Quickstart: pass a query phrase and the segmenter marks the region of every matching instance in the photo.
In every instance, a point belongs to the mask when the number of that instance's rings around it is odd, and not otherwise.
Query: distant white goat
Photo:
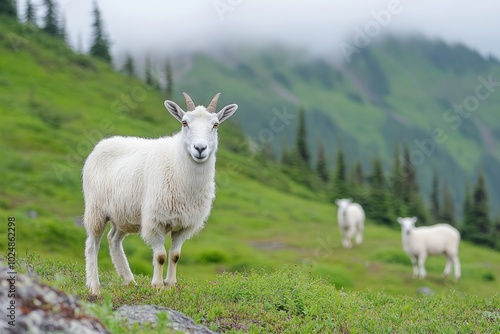
[[[363,240],[363,234],[365,219],[365,214],[363,208],[357,203],[353,203],[351,198],[347,199],[338,199],[334,202],[338,205],[338,215],[337,213],[339,227],[342,237],[342,244],[344,248],[351,248],[351,240],[355,235],[355,243],[359,245]]]
[[[402,227],[402,244],[405,251],[411,258],[413,266],[413,276],[423,278],[426,276],[425,264],[426,258],[430,255],[443,255],[447,257],[447,260],[443,275],[448,276],[451,272],[451,267],[454,266],[454,276],[457,281],[460,277],[461,273],[458,252],[460,240],[460,234],[457,229],[448,224],[438,224],[431,226],[424,226],[416,228],[414,224],[418,221],[416,217],[408,218],[402,218],[400,217],[396,219]]]
[[[217,126],[237,111],[237,104],[230,104],[215,114],[215,109],[220,93],[215,96],[207,108],[200,106],[196,107],[190,97],[184,93],[187,105],[187,113],[172,101],[165,101],[165,107],[182,125],[181,131],[172,136],[155,139],[145,139],[134,137],[114,137],[100,141],[88,157],[83,168],[83,189],[85,201],[84,225],[87,232],[85,252],[86,262],[86,284],[92,294],[99,294],[99,285],[97,257],[101,238],[108,221],[112,224],[108,237],[111,258],[117,272],[124,280],[126,284],[135,283],[134,278],[122,247],[122,241],[128,233],[139,233],[144,241],[152,247],[154,272],[151,286],[156,287],[163,287],[163,266],[167,258],[164,242],[166,234],[171,233],[172,244],[169,252],[166,285],[171,286],[176,283],[176,266],[179,259],[183,242],[202,229],[211,210],[212,202],[215,196],[215,155],[218,145]]]

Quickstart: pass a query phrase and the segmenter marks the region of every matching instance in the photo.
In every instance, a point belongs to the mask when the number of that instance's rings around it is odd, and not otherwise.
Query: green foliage
[[[318,173],[318,174],[320,178],[324,183],[328,183],[329,179],[327,162],[326,159],[323,145],[322,145],[320,141],[317,146],[316,172]]]
[[[32,0],[28,0],[26,4],[26,8],[25,15],[24,19],[25,23],[29,24],[36,25],[36,14],[35,9],[31,1]]]
[[[462,235],[463,239],[472,241],[482,245],[493,246],[492,238],[493,234],[491,220],[490,222],[488,207],[488,197],[485,186],[484,176],[481,172],[478,176],[477,182],[473,192],[471,202],[467,203],[466,210],[467,210],[464,223],[462,229]]]
[[[377,252],[374,256],[374,258],[378,260],[386,263],[395,264],[401,264],[407,266],[409,269],[411,265],[411,261],[407,254],[403,252],[392,250],[385,250]]]
[[[96,2],[94,2],[93,18],[94,20],[92,25],[93,29],[92,44],[90,50],[90,54],[95,57],[103,60],[106,62],[111,63],[111,56],[109,50],[109,44],[108,39],[104,31],[103,22],[101,15]]]
[[[440,215],[441,220],[454,226],[456,226],[455,209],[454,204],[450,190],[447,182],[445,182],[443,188],[443,201],[442,199],[443,206],[442,211]]]
[[[44,5],[45,7],[44,24],[42,29],[49,34],[53,36],[60,36],[60,31],[58,21],[58,9],[57,4],[52,0],[43,0]]]
[[[385,225],[395,225],[395,219],[390,219],[392,218],[389,213],[388,198],[387,189],[382,164],[379,158],[374,158],[372,165],[372,173],[370,176],[370,194],[369,201],[366,206],[366,214],[374,220]]]
[[[0,0],[0,15],[3,15],[8,16],[12,18],[17,18],[17,8],[15,0]]]
[[[136,76],[134,62],[131,55],[129,54],[127,54],[125,60],[122,71],[123,71],[127,76],[132,77]]]
[[[439,197],[439,181],[437,176],[435,172],[432,181],[432,191],[430,197],[430,215],[434,222],[437,222],[441,217],[441,213]]]
[[[305,112],[304,108],[299,108],[299,114],[296,141],[296,148],[299,155],[300,159],[302,159],[305,165],[309,166],[310,160],[310,155],[307,142],[306,124],[305,117]]]
[[[364,244],[349,250],[341,248],[334,207],[327,203],[317,174],[300,172],[306,165],[278,164],[263,159],[249,148],[246,136],[230,121],[221,126],[216,178],[217,195],[210,218],[202,232],[184,245],[178,269],[179,285],[170,291],[157,291],[149,288],[152,273],[151,251],[137,235],[128,237],[123,244],[139,286],[124,288],[111,263],[106,237],[102,240],[99,263],[103,297],[97,300],[96,313],[101,314],[112,332],[128,332],[111,317],[112,309],[122,305],[148,303],[176,308],[215,330],[227,332],[368,332],[414,332],[419,331],[486,332],[498,324],[489,317],[483,317],[481,312],[496,312],[499,298],[490,292],[500,290],[500,253],[463,242],[460,249],[463,277],[457,284],[440,277],[445,259],[432,257],[427,263],[429,278],[424,283],[437,293],[427,299],[415,299],[415,292],[423,282],[411,279],[411,268],[401,246],[399,229],[384,226],[368,215]],[[0,96],[0,147],[3,155],[0,164],[0,217],[16,216],[17,226],[17,251],[20,257],[26,255],[38,274],[47,282],[86,299],[83,249],[86,231],[74,223],[83,211],[80,174],[83,161],[95,144],[104,137],[118,134],[151,137],[166,135],[179,130],[179,124],[170,118],[161,105],[164,98],[158,90],[150,89],[141,81],[112,71],[107,65],[83,55],[75,55],[59,40],[43,34],[35,34],[13,48],[7,36],[11,32],[22,37],[24,27],[9,21],[0,21],[0,46],[5,51],[0,58],[2,72]],[[354,188],[364,206],[372,198],[371,189],[362,183]],[[7,248],[5,238],[0,238],[0,252],[3,257]],[[290,160],[303,161],[295,151],[290,153]],[[0,235],[6,235],[6,224],[0,224]],[[228,85],[230,95],[235,85]]]
[[[395,216],[398,217],[403,215],[403,209],[402,207],[404,202],[403,197],[403,187],[404,175],[400,158],[399,149],[399,143],[394,148],[393,162],[392,166],[392,170],[386,175],[390,175],[386,181],[388,185],[390,192],[391,205],[393,209]]]
[[[88,312],[100,318],[112,333],[140,332],[145,333],[169,332],[167,328],[168,320],[161,316],[155,328],[149,327],[128,326],[114,314],[113,310],[123,305],[149,304],[168,307],[181,312],[217,332],[232,333],[247,332],[286,333],[290,332],[311,333],[364,332],[467,332],[493,333],[500,330],[498,320],[498,295],[479,298],[469,294],[450,291],[429,296],[393,296],[377,289],[370,289],[358,292],[346,292],[314,274],[318,269],[296,266],[284,266],[273,272],[253,271],[246,273],[222,273],[213,279],[199,282],[189,279],[182,279],[175,288],[168,290],[159,290],[148,288],[149,278],[140,275],[136,277],[138,286],[122,288],[118,279],[105,274],[102,281],[106,286],[101,297],[94,303],[85,302],[84,306]],[[41,260],[37,258],[29,261],[43,281],[80,296],[85,300],[88,296],[83,285],[85,275],[83,267],[54,261]]]
[[[333,174],[331,178],[330,187],[330,198],[333,203],[336,199],[352,197],[353,195],[347,187],[347,178],[345,158],[344,152],[342,148],[338,148],[335,165],[333,170]]]
[[[168,98],[172,97],[174,93],[174,87],[173,72],[172,68],[171,61],[170,59],[167,59],[165,66],[165,80],[166,84],[165,89],[165,93]]]

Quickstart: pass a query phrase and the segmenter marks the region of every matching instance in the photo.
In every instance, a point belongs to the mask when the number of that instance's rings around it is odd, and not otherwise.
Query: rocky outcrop
[[[185,333],[196,334],[216,334],[216,333],[205,327],[196,324],[192,319],[181,313],[164,307],[149,305],[130,306],[124,305],[116,310],[116,313],[127,322],[130,324],[138,323],[141,325],[150,324],[153,328],[157,323],[158,315],[161,313],[165,313],[169,319],[168,326],[175,330]]]
[[[83,334],[104,333],[109,333],[100,320],[85,313],[77,299],[61,291],[40,282],[34,277],[12,272],[8,267],[0,266],[0,305],[2,305],[0,313],[0,333],[28,333],[32,334],[41,333],[66,333],[70,334],[79,333]]]
[[[86,313],[76,297],[70,296],[62,291],[39,282],[33,270],[29,270],[27,275],[12,272],[9,268],[0,263],[0,333],[19,334],[29,333],[34,334],[42,333],[75,334],[109,333],[102,322],[97,318]],[[167,326],[177,331],[192,334],[215,334],[210,329],[196,324],[192,319],[181,313],[164,307],[149,305],[132,306],[124,305],[115,311],[118,317],[130,325],[137,323],[141,326],[147,325],[155,328],[158,322],[158,314],[166,313]]]

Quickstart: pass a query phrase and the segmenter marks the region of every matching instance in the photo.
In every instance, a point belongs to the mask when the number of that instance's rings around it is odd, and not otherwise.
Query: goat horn
[[[183,94],[185,98],[187,107],[187,111],[193,111],[195,109],[195,105],[191,98],[190,97],[187,93],[183,92]]]
[[[208,112],[213,113],[215,112],[217,103],[220,95],[222,93],[217,93],[208,106],[207,109]]]

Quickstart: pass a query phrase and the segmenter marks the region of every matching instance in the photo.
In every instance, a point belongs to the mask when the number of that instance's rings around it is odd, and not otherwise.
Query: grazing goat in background
[[[164,244],[166,234],[171,233],[172,244],[168,256],[168,266],[165,284],[170,287],[176,283],[176,266],[180,256],[183,242],[202,229],[209,215],[215,195],[215,155],[218,145],[217,127],[238,109],[237,104],[230,104],[215,114],[216,106],[220,93],[215,96],[207,108],[200,106],[196,107],[191,98],[184,93],[187,105],[187,113],[172,101],[165,101],[165,107],[182,125],[181,131],[170,137],[151,139],[117,136],[100,141],[88,157],[83,168],[83,190],[85,202],[84,224],[87,234],[85,251],[86,267],[86,284],[92,294],[99,295],[99,285],[97,257],[101,238],[108,221],[112,224],[108,237],[111,258],[117,272],[124,280],[126,284],[135,283],[133,275],[123,249],[122,242],[128,233],[140,233],[141,237],[153,249],[153,261],[154,271],[151,286],[156,287],[163,287],[163,266],[167,259],[167,255]]]
[[[365,214],[363,209],[358,203],[353,203],[351,198],[347,199],[338,199],[334,202],[338,205],[338,213],[337,215],[339,228],[342,236],[342,244],[344,248],[352,248],[351,240],[355,235],[355,243],[359,245],[363,240],[363,234],[365,219]]]
[[[458,252],[460,240],[460,234],[457,229],[448,224],[437,224],[432,226],[414,227],[418,217],[406,218],[399,217],[397,220],[402,227],[402,243],[404,251],[410,256],[413,266],[413,277],[425,278],[426,274],[425,265],[426,258],[430,255],[443,255],[447,257],[447,260],[443,275],[447,276],[450,274],[452,265],[454,268],[455,281],[459,279],[461,274]]]

